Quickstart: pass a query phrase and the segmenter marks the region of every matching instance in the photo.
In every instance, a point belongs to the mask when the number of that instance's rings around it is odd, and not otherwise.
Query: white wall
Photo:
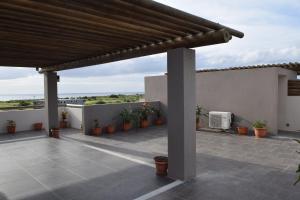
[[[43,122],[45,125],[45,111],[42,109],[39,109],[35,110],[20,110],[22,111],[17,110],[5,111],[0,111],[0,133],[5,133],[7,132],[6,128],[7,124],[7,120],[13,120],[15,121],[17,125],[16,127],[16,131],[21,131],[32,130],[33,128],[33,124],[37,122]]]
[[[65,107],[60,107],[59,110],[59,120],[62,120],[61,115],[62,111],[66,111],[68,113],[67,120],[72,128],[79,129],[81,129],[82,119],[83,105],[75,105],[69,104]]]
[[[281,102],[281,107],[278,96],[280,95],[278,89],[279,85],[278,80],[279,75],[286,76],[290,79],[296,79],[296,73],[292,71],[274,67],[275,68],[266,68],[222,71],[206,72],[197,73],[196,78],[196,103],[209,111],[226,111],[234,113],[238,118],[242,119],[241,124],[251,127],[251,123],[257,120],[267,120],[269,131],[274,134],[277,134],[279,123],[279,110],[285,110],[286,109],[287,102]],[[145,101],[161,101],[162,107],[167,107],[167,76],[163,76],[145,77]],[[280,120],[285,121],[288,116],[283,115]],[[285,85],[281,87],[287,87],[287,80]],[[296,116],[300,117],[300,113],[297,113]],[[293,118],[292,114],[290,114],[289,118]],[[293,107],[296,105],[288,104]]]

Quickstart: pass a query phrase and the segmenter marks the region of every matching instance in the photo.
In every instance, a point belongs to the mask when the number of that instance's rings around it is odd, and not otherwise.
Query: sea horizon
[[[60,93],[58,94],[58,98],[71,98],[71,97],[75,98],[87,96],[89,97],[92,96],[106,96],[114,94],[119,95],[117,94],[127,95],[142,94],[145,92],[96,92],[94,93]],[[44,99],[44,94],[38,93],[36,94],[0,94],[0,101],[21,100],[33,100]]]

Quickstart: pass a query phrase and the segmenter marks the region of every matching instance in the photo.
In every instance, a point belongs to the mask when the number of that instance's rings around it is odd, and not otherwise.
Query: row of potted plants
[[[260,138],[266,137],[267,135],[267,123],[263,121],[258,120],[256,121],[252,124],[252,126],[254,131],[255,137]],[[248,127],[238,126],[237,129],[238,134],[241,135],[248,135]]]
[[[7,120],[7,133],[12,134],[14,134],[16,132],[16,128],[17,126],[15,121],[13,120]],[[39,123],[34,123],[33,125],[33,129],[36,131],[42,130],[43,128],[43,123],[41,122],[37,122]]]
[[[144,103],[142,106],[134,110],[124,109],[120,112],[119,117],[121,118],[122,122],[122,127],[121,129],[126,132],[135,127],[145,128],[149,127],[150,123],[149,116],[154,114],[155,116],[154,124],[159,126],[160,125],[164,124],[164,120],[161,111],[152,107],[147,103]],[[104,130],[103,129],[100,125],[98,120],[96,118],[94,121],[94,127],[91,132],[92,134],[97,136],[101,134]],[[113,118],[113,122],[105,127],[105,131],[110,134],[115,132],[116,128],[116,124],[114,119]]]

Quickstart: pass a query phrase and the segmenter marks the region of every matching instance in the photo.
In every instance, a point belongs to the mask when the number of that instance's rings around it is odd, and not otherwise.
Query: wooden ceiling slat
[[[131,25],[127,24],[127,26],[123,23],[121,21],[117,24],[111,24],[112,22],[104,19],[100,19],[95,16],[91,15],[87,13],[78,12],[75,10],[71,10],[65,9],[61,7],[56,7],[49,4],[45,4],[41,2],[35,2],[35,4],[30,4],[32,3],[26,1],[10,0],[10,3],[8,4],[3,3],[4,6],[29,12],[34,14],[38,16],[44,16],[56,18],[61,19],[61,23],[64,23],[64,21],[71,21],[79,23],[83,23],[101,27],[115,33],[120,32],[120,31],[139,35],[144,36],[150,37],[154,35],[159,39],[163,39],[166,37],[171,37],[175,35],[165,33],[160,31],[151,30],[144,27],[135,27],[131,23]]]
[[[105,0],[100,1],[88,0],[47,0],[43,1],[37,0],[1,0],[0,5],[0,51],[2,55],[0,59],[0,65],[22,66],[22,60],[24,66],[41,67],[44,71],[65,69],[109,62],[164,52],[172,48],[186,47],[190,48],[227,42],[231,39],[231,33],[238,33],[233,30],[201,18],[196,18],[177,10],[155,2],[149,1]]]
[[[35,19],[36,15],[26,13],[18,12],[17,11],[13,12],[10,10],[0,9],[0,18],[11,23],[16,22],[14,23],[19,23],[19,26],[31,26],[36,28],[35,30],[37,31],[45,29],[47,30],[52,28],[56,29],[56,33],[68,31],[76,31],[73,33],[80,34],[96,34],[100,37],[106,37],[112,39],[117,39],[119,38],[123,40],[135,41],[144,42],[155,41],[159,41],[160,38],[147,37],[138,35],[135,35],[134,39],[131,34],[122,32],[122,34],[119,32],[112,33],[111,31],[105,31],[105,29],[97,29],[97,27],[85,24],[82,24],[66,21],[63,22],[54,18],[49,19],[40,15],[37,20]]]

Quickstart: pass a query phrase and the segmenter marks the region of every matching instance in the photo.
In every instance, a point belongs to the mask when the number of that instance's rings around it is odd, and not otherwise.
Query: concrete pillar
[[[183,180],[187,180],[196,176],[196,151],[195,110],[196,97],[195,96],[195,51],[190,49],[182,48],[177,49],[169,50],[167,53],[168,91],[168,148],[169,168],[168,173],[170,178]]]
[[[58,110],[58,106],[57,99],[58,101],[57,88],[57,73],[55,72],[46,72],[44,75],[44,90],[45,102],[46,122],[45,126],[46,130],[47,131],[48,131],[52,128],[59,128]]]

